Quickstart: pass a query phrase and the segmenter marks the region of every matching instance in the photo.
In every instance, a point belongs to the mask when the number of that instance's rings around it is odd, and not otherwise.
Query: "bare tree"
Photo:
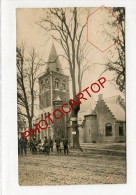
[[[29,128],[32,128],[32,123],[34,115],[34,104],[38,94],[38,91],[36,90],[37,72],[39,68],[41,61],[35,49],[32,49],[26,54],[24,46],[24,44],[20,45],[18,45],[16,49],[17,61],[17,98],[18,112],[18,116],[27,118],[29,126]]]
[[[114,7],[113,10],[113,14],[117,14],[116,15],[118,18],[119,19],[115,18],[115,20],[113,23],[109,23],[109,25],[112,27],[116,27],[116,29],[118,25],[119,29],[119,37],[116,36],[117,34],[115,36],[107,32],[105,28],[104,31],[104,33],[108,35],[106,36],[111,39],[115,42],[116,42],[115,47],[115,52],[113,52],[109,51],[110,57],[107,58],[107,62],[105,66],[105,70],[102,73],[102,74],[107,71],[111,71],[115,73],[114,76],[113,80],[112,78],[113,83],[115,83],[118,88],[121,92],[124,92],[125,90],[125,8],[123,7]],[[115,59],[115,55],[116,56],[116,60],[112,60]],[[116,40],[119,39],[119,41]]]
[[[45,17],[41,19],[41,21],[37,23],[45,30],[49,33],[52,38],[58,43],[59,43],[64,52],[64,53],[63,57],[67,60],[69,67],[70,74],[72,81],[72,86],[73,98],[76,102],[75,97],[77,93],[81,92],[82,88],[82,82],[83,76],[85,71],[89,69],[91,65],[89,64],[87,60],[87,56],[90,50],[88,46],[87,47],[87,42],[85,38],[82,37],[84,30],[86,26],[86,20],[85,20],[83,25],[80,20],[81,16],[83,13],[83,9],[79,8],[53,8],[51,9],[44,9]],[[73,131],[76,131],[76,133],[73,137],[73,147],[76,148],[80,148],[79,139],[79,134],[77,120],[78,113],[80,109],[80,105],[75,105],[71,115],[74,119],[75,121],[72,122],[72,125]]]

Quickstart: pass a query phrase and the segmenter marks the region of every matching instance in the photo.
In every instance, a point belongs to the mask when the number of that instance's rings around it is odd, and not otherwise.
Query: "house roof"
[[[127,120],[125,118],[125,103],[123,99],[122,99],[120,95],[115,95],[117,96],[114,96],[104,99],[104,101],[108,107],[109,109],[112,113],[118,122],[119,121],[123,121]]]
[[[57,55],[56,49],[53,43],[51,49],[48,59],[48,63],[49,62],[46,67],[46,71],[49,70],[49,71],[53,71],[58,72],[63,74],[63,73],[60,61],[59,60],[58,53]]]
[[[121,99],[123,98],[119,95],[115,95],[117,96],[113,96],[105,99],[103,100],[107,103],[117,104],[121,105],[125,110],[125,104],[124,99]]]
[[[118,122],[119,121],[125,121],[126,120],[125,117],[125,112],[124,108],[120,105],[119,104],[111,103],[105,101],[106,104],[109,109],[112,113]]]
[[[117,96],[114,96],[104,99],[103,100],[113,115],[116,119],[118,121],[123,121],[127,120],[125,118],[125,103],[123,99],[122,99],[120,95],[115,95]],[[84,100],[80,106],[80,110],[78,115],[79,117],[79,118],[83,120],[85,115],[94,115],[96,114],[95,110],[96,104],[97,103],[93,98],[92,96],[89,100],[85,101]]]

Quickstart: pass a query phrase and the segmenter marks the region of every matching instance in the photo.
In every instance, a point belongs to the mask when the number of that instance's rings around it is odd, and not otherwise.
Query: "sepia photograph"
[[[127,182],[126,146],[127,133],[126,124],[126,78],[125,39],[125,7],[77,7],[33,8],[16,8],[16,55],[17,101],[17,125],[18,153],[18,181],[20,186],[40,186],[73,185],[112,184],[124,184]]]

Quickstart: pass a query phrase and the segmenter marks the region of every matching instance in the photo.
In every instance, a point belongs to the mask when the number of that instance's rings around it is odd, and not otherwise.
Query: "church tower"
[[[54,44],[53,44],[49,55],[48,62],[47,67],[46,65],[45,73],[41,76],[39,78],[39,92],[40,90],[39,97],[39,101],[40,115],[39,120],[45,118],[48,114],[52,114],[53,112],[56,108],[60,108],[62,104],[69,101],[69,76],[65,75],[63,72],[63,70],[56,51]],[[58,120],[53,119],[55,123],[51,123],[49,120],[48,123],[49,125],[47,129],[40,132],[40,137],[43,141],[45,134],[48,138],[50,136],[54,139],[58,133],[60,137],[66,136],[68,115],[66,114],[62,117],[63,118]]]

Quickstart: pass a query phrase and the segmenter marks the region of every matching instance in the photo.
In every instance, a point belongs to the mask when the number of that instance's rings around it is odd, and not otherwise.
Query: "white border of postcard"
[[[2,127],[2,195],[20,195],[29,194],[38,195],[36,194],[45,195],[64,194],[68,195],[73,194],[79,194],[94,195],[98,194],[105,195],[121,195],[119,194],[127,195],[131,194],[132,195],[136,195],[136,150],[136,21],[136,4],[135,0],[109,0],[105,1],[97,0],[61,0],[63,1],[55,0],[45,0],[41,1],[39,0],[35,1],[31,0],[27,1],[21,0],[16,1],[8,0],[3,0],[1,4],[2,18],[1,16],[2,30],[2,81]],[[126,7],[126,73],[127,79],[126,90],[126,97],[127,107],[126,111],[127,119],[127,184],[108,185],[104,184],[98,185],[55,186],[33,187],[20,187],[18,183],[18,171],[17,134],[17,114],[16,107],[17,109],[16,100],[16,65],[15,67],[16,61],[16,8],[28,8],[57,7],[71,7],[75,6],[82,7],[99,7],[101,6],[104,5],[107,7]]]

